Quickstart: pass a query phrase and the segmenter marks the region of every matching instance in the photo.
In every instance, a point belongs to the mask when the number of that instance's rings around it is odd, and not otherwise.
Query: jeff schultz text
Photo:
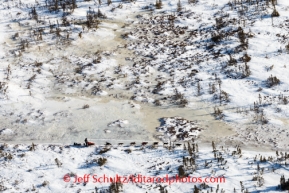
[[[116,174],[113,178],[104,174],[102,175],[97,175],[85,174],[82,176],[67,174],[63,177],[64,182],[82,183],[86,183],[90,182],[95,183],[110,183],[114,182],[129,183],[166,183],[170,184],[175,183],[204,183],[202,182],[209,183],[225,183],[225,177],[222,176],[218,177],[193,177],[189,176],[185,177],[181,177],[177,175],[173,176],[169,176],[167,175],[163,177],[156,177],[140,175],[141,174],[134,175],[120,176]]]

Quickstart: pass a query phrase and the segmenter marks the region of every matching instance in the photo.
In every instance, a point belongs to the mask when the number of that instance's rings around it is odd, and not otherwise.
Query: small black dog
[[[74,146],[81,146],[81,143],[74,143]]]

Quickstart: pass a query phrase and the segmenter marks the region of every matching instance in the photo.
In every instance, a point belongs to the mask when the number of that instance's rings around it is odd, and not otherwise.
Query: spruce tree
[[[162,9],[162,0],[156,0],[155,7],[156,5],[156,9]]]
[[[178,174],[180,178],[186,177],[186,175],[183,165],[182,165],[178,167]]]
[[[180,0],[179,0],[177,6],[177,12],[181,12],[182,10],[182,6]]]

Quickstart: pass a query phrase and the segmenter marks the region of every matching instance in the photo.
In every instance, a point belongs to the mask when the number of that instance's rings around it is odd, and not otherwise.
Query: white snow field
[[[246,150],[216,146],[214,151],[208,147],[197,147],[197,145],[190,142],[190,146],[185,142],[186,151],[183,146],[171,148],[160,145],[156,146],[148,144],[144,147],[139,144],[132,146],[128,144],[124,144],[124,146],[114,145],[110,147],[105,146],[89,147],[79,147],[75,146],[51,144],[37,144],[32,151],[32,146],[20,144],[14,145],[9,145],[5,144],[1,146],[1,156],[0,160],[1,174],[1,182],[0,187],[3,192],[84,192],[90,193],[95,191],[96,186],[99,192],[114,192],[111,187],[110,177],[114,181],[116,175],[121,176],[120,182],[123,182],[123,192],[131,193],[136,192],[154,192],[159,193],[161,188],[165,188],[163,191],[174,193],[184,192],[188,193],[196,191],[195,184],[199,192],[235,192],[249,192],[253,193],[262,192],[282,192],[278,186],[282,175],[288,176],[288,154],[283,152],[278,152],[278,157],[275,152],[250,151]],[[141,177],[144,181],[136,180],[126,181],[124,177],[132,176],[137,177],[141,175],[147,178],[158,177],[165,178],[167,174],[172,183],[165,180],[159,182],[146,180]],[[172,177],[179,175],[178,168],[183,164],[186,174],[191,180],[187,182],[173,181]],[[218,179],[215,183],[202,183],[192,180],[198,178],[202,180],[209,179],[214,182]],[[104,182],[104,175],[108,177],[109,182]],[[55,159],[58,159],[59,167],[57,165]],[[84,176],[91,175],[87,178]],[[107,161],[99,161],[103,159]]]
[[[154,176],[178,173],[178,167],[183,164],[183,155],[196,159],[195,166],[184,166],[188,175],[195,168],[191,176],[225,176],[227,181],[223,184],[209,184],[209,188],[197,190],[205,185],[195,184],[172,184],[163,188],[157,184],[123,184],[124,192],[211,192],[211,186],[214,192],[239,192],[280,192],[289,188],[288,178],[287,153],[289,146],[289,67],[287,63],[289,59],[289,2],[285,0],[140,0],[3,0],[0,5],[0,191],[11,192],[95,192],[95,185],[100,189],[96,192],[118,192],[107,190],[110,184],[76,184],[64,183],[62,178],[66,173],[124,175],[139,173],[149,176]],[[225,160],[209,163],[215,155],[208,146],[214,140]],[[200,144],[199,153],[191,153],[182,146],[187,141]],[[97,145],[91,147],[69,146],[74,143],[82,143],[86,137]],[[105,142],[114,144],[109,151],[99,154],[99,150]],[[113,148],[120,143],[127,144],[137,142],[137,147]],[[97,162],[100,157],[107,157],[107,161],[101,168]],[[172,145],[177,147],[153,147],[153,143]],[[282,186],[278,188],[282,174],[286,179]],[[139,144],[148,142],[149,148],[141,148]],[[237,145],[247,151],[232,150]],[[57,168],[55,157],[63,164]],[[29,149],[32,143],[36,144],[35,151]],[[266,161],[260,160],[260,154],[266,157]],[[231,151],[238,151],[233,156]],[[269,155],[274,156],[268,160]]]

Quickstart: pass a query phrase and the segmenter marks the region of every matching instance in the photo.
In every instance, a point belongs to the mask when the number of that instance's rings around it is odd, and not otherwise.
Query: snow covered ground
[[[286,50],[288,27],[288,6],[286,1],[278,1],[275,7],[280,17],[271,17],[274,8],[271,3],[250,1],[246,2],[208,1],[202,0],[189,3],[185,1],[176,2],[162,1],[161,9],[156,9],[155,1],[146,1],[124,2],[114,1],[110,4],[90,1],[69,1],[65,8],[61,7],[57,12],[55,7],[42,1],[13,1],[1,2],[1,89],[1,129],[10,129],[9,135],[2,131],[0,136],[2,140],[17,141],[73,141],[89,135],[93,138],[117,138],[120,133],[108,132],[107,124],[119,119],[129,119],[128,130],[122,137],[133,136],[145,139],[151,138],[160,124],[158,120],[166,116],[161,113],[152,119],[153,125],[143,117],[151,117],[146,110],[154,106],[167,109],[176,108],[178,112],[191,108],[203,114],[190,117],[190,121],[208,120],[202,127],[213,127],[209,131],[218,129],[235,134],[223,140],[235,140],[270,145],[276,148],[287,149],[288,127],[288,83],[286,61],[288,54]],[[135,103],[129,108],[123,108],[119,113],[115,108],[128,103]],[[97,29],[88,26],[88,17],[98,18],[89,20],[91,26],[97,25]],[[112,101],[105,105],[108,109],[101,108],[103,101]],[[140,133],[148,129],[150,134]],[[133,129],[139,130],[137,136]],[[173,113],[169,116],[179,116]],[[218,121],[218,128],[214,126]],[[73,8],[73,2],[77,5]]]
[[[217,145],[213,152],[211,147],[204,147],[190,142],[190,146],[185,142],[185,151],[183,145],[174,148],[164,147],[160,144],[156,147],[149,143],[144,147],[139,143],[132,146],[125,144],[121,146],[114,144],[110,147],[102,145],[87,147],[80,147],[67,145],[47,144],[36,144],[33,151],[31,145],[25,145],[21,144],[13,145],[9,145],[5,144],[1,146],[0,163],[1,170],[0,177],[0,187],[3,192],[72,192],[95,192],[95,187],[97,187],[99,192],[108,189],[111,184],[110,178],[114,179],[116,175],[123,177],[133,176],[158,177],[170,177],[171,185],[164,180],[162,183],[132,180],[123,184],[123,189],[125,193],[136,192],[160,192],[160,185],[168,192],[173,193],[184,192],[188,193],[194,191],[194,185],[202,190],[200,192],[214,191],[223,192],[242,192],[246,190],[251,193],[264,192],[282,192],[278,187],[282,175],[285,175],[286,181],[288,176],[288,154],[284,152],[278,152],[278,156],[275,152],[259,152],[244,150],[237,148],[222,147]],[[178,169],[182,164],[186,173],[192,179],[199,178],[203,180],[210,177],[214,180],[218,177],[224,177],[226,181],[218,181],[218,183],[206,183],[207,186],[192,181],[186,183],[174,182],[172,177],[179,175]],[[105,183],[100,179],[100,182],[96,181],[100,177],[105,176],[109,177],[109,182]],[[107,159],[103,162],[99,162],[100,159]],[[60,166],[57,166],[56,158]],[[91,175],[88,179],[85,175]],[[76,178],[79,182],[74,182]]]
[[[60,3],[57,8],[52,0],[0,1],[0,141],[10,144],[4,146],[1,155],[1,179],[8,192],[32,191],[33,187],[40,192],[60,192],[63,187],[70,188],[67,183],[60,184],[61,176],[69,172],[91,173],[98,172],[125,175],[135,170],[149,175],[146,162],[161,156],[172,164],[172,172],[176,172],[179,165],[174,159],[182,159],[181,149],[172,154],[163,149],[136,150],[131,152],[113,148],[103,155],[108,157],[107,166],[99,167],[89,158],[100,156],[94,148],[77,148],[63,145],[82,141],[86,137],[95,142],[99,140],[120,143],[129,141],[144,142],[175,140],[190,140],[194,134],[197,142],[203,145],[215,141],[224,147],[238,145],[248,149],[256,147],[255,151],[247,152],[237,159],[236,155],[227,157],[229,167],[224,170],[228,178],[228,183],[219,186],[229,192],[233,192],[232,184],[236,185],[236,190],[240,192],[240,181],[244,181],[244,186],[250,192],[265,192],[274,191],[279,182],[281,174],[287,174],[287,166],[278,165],[276,156],[270,163],[263,163],[265,168],[276,167],[277,173],[268,172],[263,175],[266,183],[260,187],[254,187],[255,181],[251,181],[257,161],[251,169],[245,156],[250,160],[262,149],[270,148],[287,152],[289,144],[289,97],[288,93],[289,83],[287,62],[289,58],[289,3],[285,0],[271,1],[263,0],[255,1],[199,0],[163,1],[157,5],[155,0],[119,1],[97,1],[67,0],[65,5]],[[125,163],[139,154],[143,155],[142,166],[133,161],[129,170],[120,169],[122,165],[112,166],[118,161]],[[160,191],[144,185],[124,184],[126,191]],[[175,185],[167,188],[169,192],[177,192],[178,187],[183,192],[192,192],[192,185]],[[200,149],[200,162],[210,158],[211,152],[207,149]],[[208,175],[216,165],[212,164],[210,172],[204,168],[196,171],[201,176]],[[176,122],[171,122],[177,117],[188,122],[185,129]],[[61,155],[58,159],[67,165],[58,168],[54,165],[56,155]],[[36,151],[27,151],[27,144],[37,143]],[[88,184],[81,190],[92,192],[95,184]],[[28,159],[34,160],[25,169],[23,161]],[[70,163],[70,159],[77,151],[80,156]],[[71,189],[76,192],[83,185],[73,185]],[[92,165],[84,169],[85,157]],[[15,183],[8,181],[10,175],[14,175]],[[55,147],[43,143],[62,143]],[[38,176],[49,176],[44,180],[38,180]],[[180,138],[176,137],[168,132],[176,132]],[[40,185],[45,181],[50,181],[49,185]],[[42,174],[35,172],[39,170],[46,170]],[[194,131],[195,123],[200,129]]]

